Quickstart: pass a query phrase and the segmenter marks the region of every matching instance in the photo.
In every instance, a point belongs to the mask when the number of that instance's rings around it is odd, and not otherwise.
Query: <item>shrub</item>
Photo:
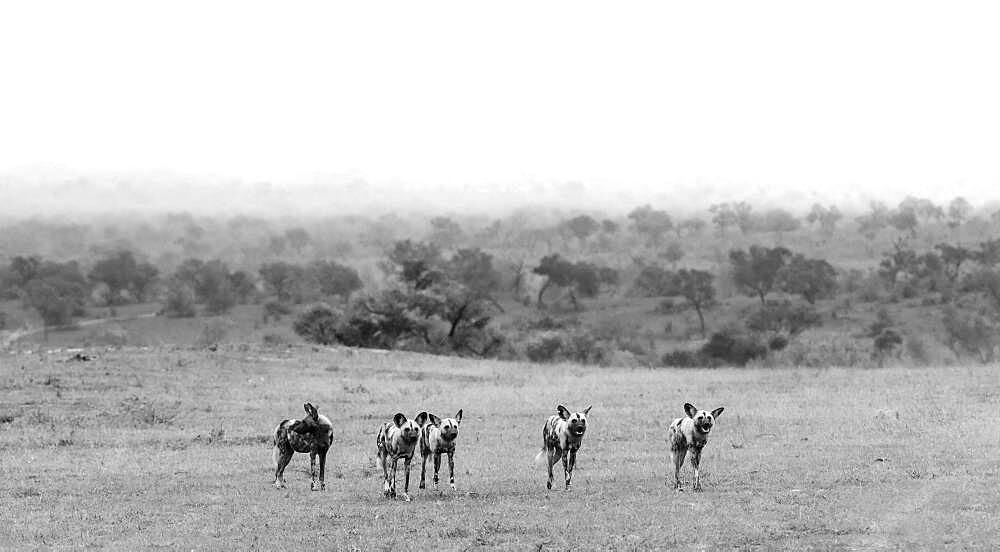
[[[338,329],[339,315],[330,308],[324,305],[318,305],[302,313],[293,324],[293,329],[296,334],[302,337],[307,341],[324,345],[335,344],[338,340]]]
[[[715,362],[700,351],[677,350],[665,353],[661,359],[663,365],[671,367],[697,367],[714,366]]]
[[[767,347],[756,340],[753,336],[731,329],[713,333],[709,340],[702,348],[701,352],[707,356],[734,365],[743,366],[751,360],[764,357],[767,353]]]
[[[265,323],[269,320],[280,321],[282,316],[290,314],[293,312],[291,305],[278,300],[269,300],[264,305],[264,314],[263,318]]]
[[[533,362],[551,362],[556,360],[557,356],[563,345],[562,338],[556,334],[542,336],[536,340],[526,344],[525,351],[527,358]]]
[[[176,318],[187,318],[196,316],[195,297],[193,288],[187,284],[181,282],[177,280],[172,280],[168,287],[164,305],[161,313],[169,317]]]

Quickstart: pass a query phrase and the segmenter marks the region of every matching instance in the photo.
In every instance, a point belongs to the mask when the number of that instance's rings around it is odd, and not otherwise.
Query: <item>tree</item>
[[[693,269],[681,269],[676,276],[676,290],[678,295],[683,296],[691,307],[695,309],[699,319],[702,338],[707,336],[703,310],[715,304],[715,290],[713,284],[714,275],[709,272]]]
[[[670,215],[664,211],[654,209],[649,205],[636,208],[628,214],[628,218],[632,221],[633,227],[637,234],[645,236],[647,243],[651,245],[660,241],[664,235],[672,229],[673,225]]]
[[[286,243],[294,249],[296,253],[300,253],[311,242],[311,238],[307,231],[299,226],[285,231],[284,236]]]
[[[708,224],[703,219],[695,217],[685,219],[678,224],[675,228],[678,238],[682,237],[682,232],[686,232],[690,235],[696,235],[701,233]]]
[[[800,227],[801,223],[796,217],[789,212],[783,209],[771,209],[762,214],[758,224],[760,229],[766,231],[775,233],[779,241],[783,233],[795,231]]]
[[[733,249],[730,253],[730,259],[733,270],[733,277],[735,284],[749,294],[758,296],[762,304],[765,304],[766,296],[776,285],[779,273],[791,255],[790,251],[782,247],[770,248],[754,245],[747,251]]]
[[[915,252],[911,249],[907,248],[905,239],[901,238],[897,238],[893,243],[893,251],[885,254],[883,259],[880,263],[878,273],[886,282],[890,288],[896,285],[899,273],[910,273],[914,271],[916,267],[918,258]]]
[[[685,253],[683,248],[678,242],[671,242],[667,247],[665,251],[660,254],[660,255],[675,268],[677,263],[684,257]]]
[[[737,203],[733,206],[733,210],[736,220],[736,224],[744,235],[748,234],[754,229],[755,221],[752,212],[752,207],[749,203],[741,201]]]
[[[925,225],[932,220],[941,220],[944,216],[944,212],[942,208],[936,205],[928,199],[922,198],[918,198],[911,196],[907,196],[898,206],[898,210],[907,210],[911,211],[922,220]]]
[[[828,238],[834,234],[837,224],[843,217],[839,209],[833,204],[826,208],[816,202],[812,207],[806,218],[807,222],[811,224],[818,223],[821,233]]]
[[[868,213],[854,218],[858,225],[858,231],[865,237],[868,242],[869,251],[871,251],[871,244],[877,236],[880,230],[886,227],[888,223],[888,209],[882,202],[870,202],[870,209]]]
[[[439,216],[431,219],[430,224],[432,228],[428,240],[433,243],[443,247],[452,247],[464,237],[464,232],[461,226],[449,217]]]
[[[709,211],[712,213],[712,223],[717,226],[720,235],[724,235],[727,228],[737,225],[738,218],[730,203],[727,202],[723,203],[710,205]]]
[[[134,300],[144,298],[149,284],[156,279],[158,271],[154,266],[148,263],[138,263],[130,251],[119,251],[97,262],[88,274],[88,278],[95,283],[104,283],[108,288],[107,302],[112,305],[128,303],[130,299]]]
[[[916,231],[919,223],[917,215],[914,210],[907,208],[903,208],[893,211],[888,217],[888,223],[901,233],[909,234],[910,237],[916,237]]]
[[[960,196],[955,198],[950,202],[947,210],[948,226],[953,229],[958,228],[968,220],[972,210],[971,204],[964,198]]]
[[[238,270],[228,275],[229,282],[229,286],[237,303],[242,304],[246,304],[250,302],[250,298],[254,293],[256,289],[255,282],[250,274],[242,270]]]
[[[439,247],[433,243],[415,242],[408,240],[396,242],[388,256],[388,267],[401,281],[417,290],[426,289],[440,280],[443,276],[440,269],[443,262]]]
[[[967,261],[974,258],[974,254],[966,248],[959,246],[953,246],[945,243],[941,243],[934,246],[939,252],[939,256],[945,276],[953,283],[958,279],[961,273],[961,267]]]
[[[562,258],[557,253],[543,258],[533,272],[548,277],[539,291],[538,298],[538,304],[543,305],[542,298],[545,291],[552,285],[563,287],[569,290],[570,299],[575,309],[579,310],[578,294],[583,297],[594,297],[599,293],[601,280],[596,266],[590,263],[583,262],[573,263]]]
[[[362,288],[363,284],[357,271],[353,268],[330,261],[315,261],[307,268],[318,284],[320,290],[323,295],[348,297],[354,292]]]
[[[634,294],[644,297],[665,297],[677,295],[677,286],[676,274],[656,265],[646,265],[641,270],[633,282],[632,289]]]
[[[564,222],[565,227],[581,242],[584,242],[601,228],[601,225],[593,218],[587,215],[579,215]]]
[[[827,261],[820,259],[807,259],[801,254],[796,254],[780,272],[780,287],[784,292],[800,295],[812,306],[817,299],[832,296],[837,286],[835,269]]]
[[[607,234],[614,234],[618,232],[619,226],[617,223],[609,219],[606,219],[601,222],[601,231]]]
[[[49,327],[68,324],[75,315],[82,314],[85,299],[89,290],[87,283],[76,262],[59,263],[46,262],[39,264],[36,274],[23,286],[27,302],[39,315],[43,321],[45,339],[47,340]]]
[[[286,303],[293,302],[293,291],[303,277],[304,273],[303,269],[299,266],[284,262],[278,262],[266,263],[261,266],[258,271],[262,279],[274,293],[279,301]]]

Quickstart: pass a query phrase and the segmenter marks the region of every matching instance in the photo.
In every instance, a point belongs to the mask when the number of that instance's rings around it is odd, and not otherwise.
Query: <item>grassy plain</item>
[[[1000,376],[995,367],[655,370],[510,363],[298,346],[290,348],[227,345],[212,351],[165,347],[98,352],[92,362],[67,361],[69,353],[0,354],[0,508],[4,513],[0,549],[244,550],[567,549],[791,550],[990,549],[1000,540]],[[461,407],[465,412],[456,460],[458,492],[417,491],[419,464],[411,477],[412,502],[384,500],[374,463],[376,427],[395,412],[451,415]],[[300,415],[303,401],[311,401],[336,423],[335,445],[328,460],[328,492],[309,492],[308,457],[298,454],[286,472],[287,490],[272,489],[270,431],[279,420]],[[662,434],[686,400],[704,408],[726,407],[703,457],[705,493],[674,492],[665,484],[670,470]],[[530,461],[539,448],[542,421],[561,403],[575,410],[594,404],[571,492],[545,490],[545,472]],[[683,474],[690,489],[690,465]]]

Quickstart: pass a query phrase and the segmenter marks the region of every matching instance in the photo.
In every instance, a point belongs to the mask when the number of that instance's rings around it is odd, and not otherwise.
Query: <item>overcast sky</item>
[[[877,190],[948,197],[961,193],[984,200],[1000,181],[1000,8],[989,2],[725,2],[470,2],[233,2],[33,1],[0,3],[0,171],[53,165],[86,171],[167,169],[282,182],[313,173],[348,175],[405,186],[491,184],[522,181],[570,181],[642,187],[701,178],[782,188],[821,186],[832,194]]]

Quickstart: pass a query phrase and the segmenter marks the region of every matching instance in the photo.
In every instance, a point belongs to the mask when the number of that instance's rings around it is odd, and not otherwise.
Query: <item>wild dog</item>
[[[554,476],[553,467],[561,458],[564,466],[565,484],[565,489],[569,491],[571,484],[572,472],[575,466],[576,454],[580,447],[587,427],[587,415],[591,409],[591,405],[581,412],[572,413],[562,405],[557,405],[557,415],[550,416],[543,427],[543,445],[541,451],[536,455],[535,460],[540,463],[543,456],[547,454],[547,461],[548,473],[547,488],[551,490]]]
[[[694,491],[702,491],[699,468],[702,449],[707,443],[707,437],[714,425],[715,421],[723,411],[725,407],[720,407],[710,412],[699,410],[689,403],[685,403],[683,408],[688,417],[674,419],[668,428],[667,435],[667,441],[670,447],[671,460],[674,466],[674,488],[678,491],[682,490],[679,474],[687,453],[691,452],[691,461],[694,471]]]
[[[464,411],[460,409],[454,418],[441,419],[435,415],[429,414],[426,423],[422,424],[419,441],[422,460],[422,467],[419,488],[424,490],[425,486],[426,463],[429,457],[433,456],[433,482],[436,488],[439,481],[439,473],[442,453],[447,453],[451,488],[456,489],[454,474],[454,456],[459,429]]]
[[[384,471],[384,482],[383,491],[387,498],[396,498],[396,476],[398,460],[402,458],[404,462],[405,477],[403,498],[409,502],[408,490],[410,475],[411,461],[419,440],[420,428],[426,421],[429,415],[425,412],[421,412],[414,421],[408,420],[404,414],[400,413],[395,414],[392,422],[386,422],[379,429],[376,440],[378,463]],[[392,466],[392,475],[390,480],[387,462],[390,458]]]
[[[283,472],[295,452],[309,453],[311,468],[311,491],[325,490],[325,470],[326,456],[332,442],[333,434],[333,427],[331,422],[326,416],[318,414],[317,408],[309,403],[304,403],[306,417],[301,420],[289,419],[282,421],[274,430],[273,445],[274,443],[273,455],[276,466],[274,486],[279,489],[285,487]],[[320,464],[317,474],[317,456]]]

